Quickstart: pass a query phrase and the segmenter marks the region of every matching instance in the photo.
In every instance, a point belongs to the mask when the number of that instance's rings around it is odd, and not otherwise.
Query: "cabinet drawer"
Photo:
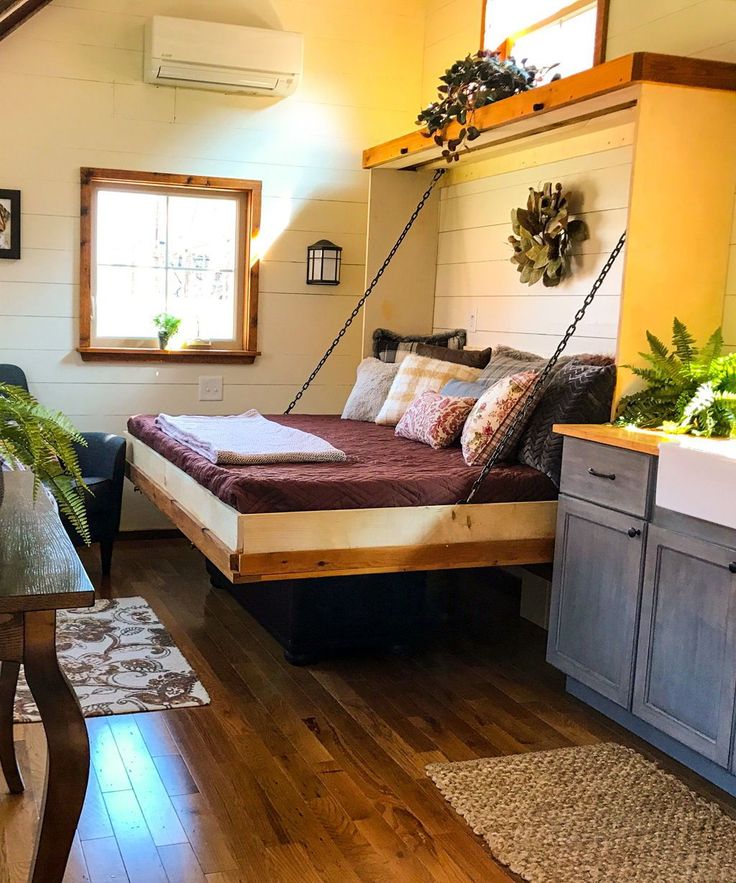
[[[656,459],[650,455],[598,443],[567,437],[564,443],[561,482],[560,489],[562,493],[642,518],[648,517],[655,477]]]

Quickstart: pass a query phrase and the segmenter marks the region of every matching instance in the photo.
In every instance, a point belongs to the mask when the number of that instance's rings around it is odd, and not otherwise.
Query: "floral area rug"
[[[98,601],[92,608],[59,611],[57,621],[57,652],[61,666],[75,690],[85,717],[100,716],[209,705],[210,698],[201,682],[167,631],[142,597]],[[39,722],[40,717],[21,670],[14,710],[14,722],[19,723]]]

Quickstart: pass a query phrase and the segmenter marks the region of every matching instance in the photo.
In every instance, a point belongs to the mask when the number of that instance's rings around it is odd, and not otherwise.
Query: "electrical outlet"
[[[472,307],[468,314],[468,332],[477,332],[477,307]]]
[[[223,376],[199,376],[199,401],[223,401]]]

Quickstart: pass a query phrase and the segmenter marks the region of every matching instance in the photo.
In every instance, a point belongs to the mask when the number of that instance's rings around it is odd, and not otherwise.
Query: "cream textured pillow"
[[[461,365],[411,354],[401,361],[397,375],[393,382],[388,396],[375,420],[377,424],[395,426],[399,421],[413,400],[428,390],[439,392],[449,380],[475,381],[480,375],[481,370]]]
[[[524,401],[532,391],[534,383],[540,372],[529,370],[501,379],[491,387],[478,399],[468,417],[462,432],[461,442],[464,459],[468,465],[484,466],[499,446],[506,430],[504,423],[507,417],[518,407],[522,407]],[[512,437],[505,443],[501,458],[507,457],[514,449],[531,415],[531,410],[525,422],[517,427]]]
[[[359,421],[374,422],[388,395],[399,368],[398,364],[384,362],[376,358],[365,358],[358,366],[356,381],[342,412],[342,419]]]

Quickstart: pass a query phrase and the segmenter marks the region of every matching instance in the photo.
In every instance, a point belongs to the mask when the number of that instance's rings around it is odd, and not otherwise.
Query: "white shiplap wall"
[[[451,185],[442,191],[434,328],[471,327],[471,312],[477,315],[477,330],[469,333],[469,345],[478,348],[500,343],[545,354],[551,353],[626,225],[632,155],[632,147],[628,144],[551,162],[536,164]],[[525,204],[529,186],[538,186],[546,181],[561,182],[571,196],[571,211],[587,222],[590,238],[577,247],[572,276],[553,289],[544,288],[540,283],[530,287],[520,282],[515,266],[510,261],[510,209]],[[623,266],[623,260],[619,258],[570,346],[570,352],[615,352]]]
[[[368,5],[337,0],[103,0],[56,0],[0,45],[3,137],[0,147],[0,186],[23,190],[23,256],[19,262],[0,261],[0,361],[20,364],[29,376],[32,390],[46,405],[66,411],[82,429],[120,432],[130,414],[145,412],[233,412],[253,406],[265,412],[283,409],[332,337],[363,288],[368,175],[361,170],[361,149],[405,131],[416,111],[420,94],[425,0],[374,0]],[[95,166],[261,179],[264,188],[259,348],[264,353],[253,366],[82,364],[76,352],[78,304],[79,166]],[[305,74],[299,94],[283,102],[142,84],[143,22],[154,13],[292,30],[305,33]],[[361,328],[353,329],[305,399],[304,410],[328,412],[340,411],[361,352]],[[305,245],[323,236],[344,246],[343,282],[336,290],[305,286]],[[162,524],[152,508],[128,494],[123,527],[140,528]],[[224,375],[224,402],[199,404],[196,385],[201,374]]]

